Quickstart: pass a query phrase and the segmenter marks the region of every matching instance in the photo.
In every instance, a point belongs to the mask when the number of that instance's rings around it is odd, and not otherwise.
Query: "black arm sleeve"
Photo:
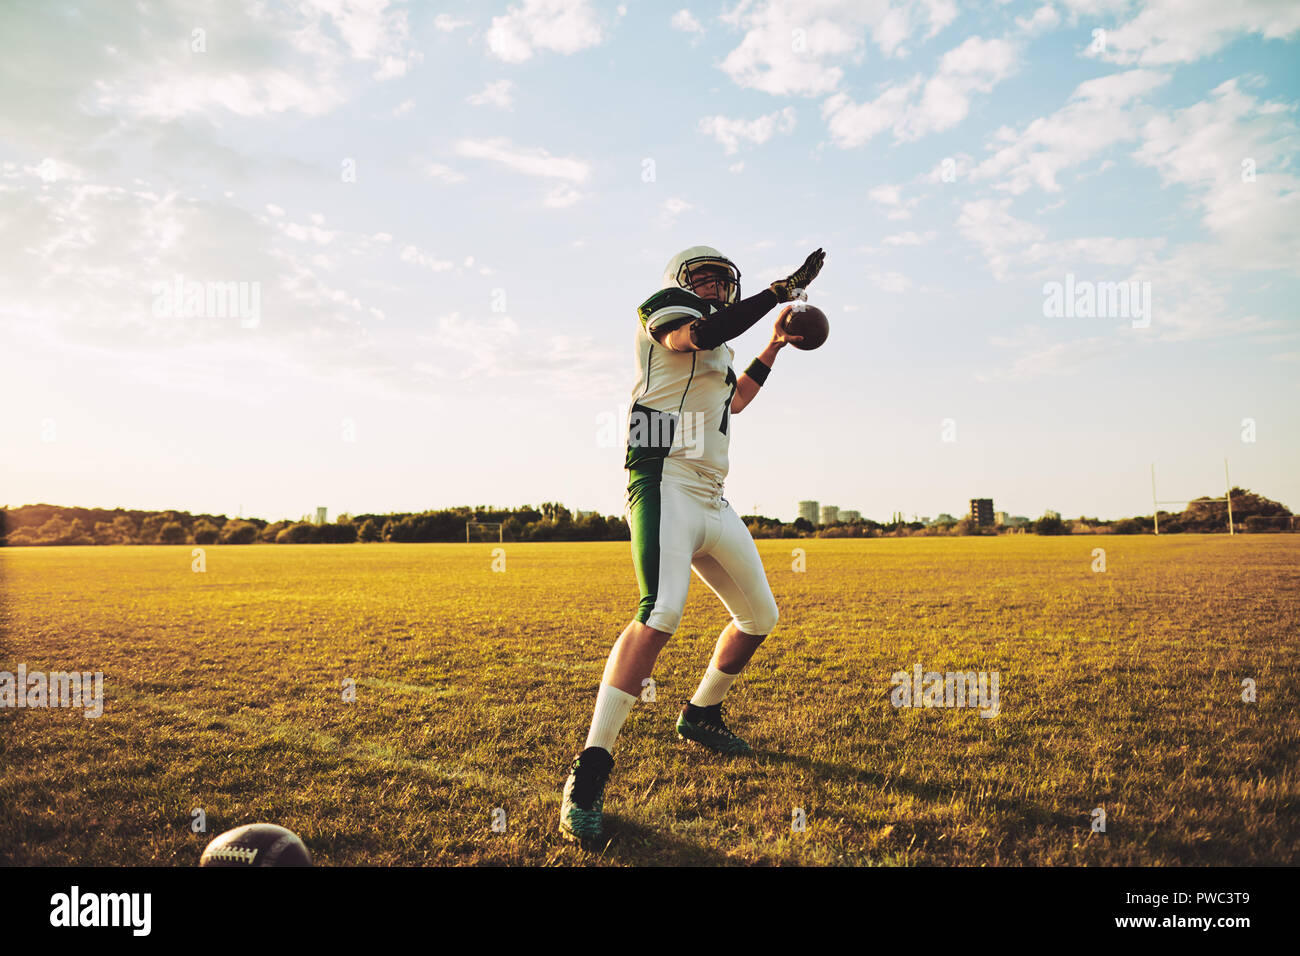
[[[769,288],[761,292],[702,318],[696,319],[690,325],[692,341],[699,349],[711,349],[744,333],[779,303],[776,293]]]

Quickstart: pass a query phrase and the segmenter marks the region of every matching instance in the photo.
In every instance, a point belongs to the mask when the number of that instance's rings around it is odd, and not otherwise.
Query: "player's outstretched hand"
[[[770,287],[776,294],[779,302],[788,302],[797,297],[800,291],[806,289],[807,285],[818,275],[822,268],[825,256],[823,249],[819,248],[808,256],[802,266],[785,279],[772,283]]]
[[[788,344],[798,343],[803,341],[804,336],[789,334],[784,325],[786,318],[791,314],[792,306],[786,306],[779,315],[774,326],[773,334],[770,343],[779,349]]]

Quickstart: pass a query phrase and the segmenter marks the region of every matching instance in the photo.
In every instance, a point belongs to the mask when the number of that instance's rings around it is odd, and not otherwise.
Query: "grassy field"
[[[755,760],[726,760],[676,738],[672,721],[701,676],[726,612],[697,579],[681,627],[659,661],[656,701],[637,703],[620,739],[605,805],[611,842],[595,853],[565,845],[556,833],[560,786],[585,733],[605,656],[637,600],[627,543],[506,544],[504,573],[492,571],[492,545],[208,546],[204,573],[191,571],[191,547],[0,549],[0,670],[103,670],[106,705],[98,720],[70,710],[0,710],[0,863],[193,865],[211,836],[247,821],[276,821],[300,833],[320,864],[1283,864],[1300,858],[1297,771],[1300,738],[1300,536],[1185,536],[759,541],[783,619],[726,700],[730,723],[759,750]],[[989,720],[970,709],[892,707],[890,675],[919,663],[927,670],[998,671],[1001,713]],[[1090,810],[1105,808],[1106,833],[1091,832]],[[1242,702],[1242,678],[1256,680],[1258,701]],[[806,548],[806,571],[792,571],[792,547]],[[492,832],[490,811],[505,808],[506,832]],[[205,810],[207,833],[190,831],[193,809]],[[807,830],[791,831],[793,808],[806,812]],[[1106,571],[1092,571],[1095,547],[1106,548]],[[354,679],[357,701],[345,704],[340,686]]]

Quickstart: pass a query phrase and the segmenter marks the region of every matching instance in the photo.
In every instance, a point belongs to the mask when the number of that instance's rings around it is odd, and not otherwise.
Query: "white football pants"
[[[741,632],[754,636],[768,635],[778,622],[778,610],[752,537],[739,516],[722,495],[722,483],[675,459],[666,457],[630,469],[626,501],[634,565],[642,594],[635,620],[671,635],[679,626],[688,591],[691,570],[718,596]]]

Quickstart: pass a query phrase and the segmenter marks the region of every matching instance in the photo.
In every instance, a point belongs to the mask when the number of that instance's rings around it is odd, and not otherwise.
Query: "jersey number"
[[[720,425],[720,430],[723,434],[727,433],[730,406],[736,390],[737,379],[733,369],[729,365],[724,384],[729,384],[731,387],[725,402]]]

